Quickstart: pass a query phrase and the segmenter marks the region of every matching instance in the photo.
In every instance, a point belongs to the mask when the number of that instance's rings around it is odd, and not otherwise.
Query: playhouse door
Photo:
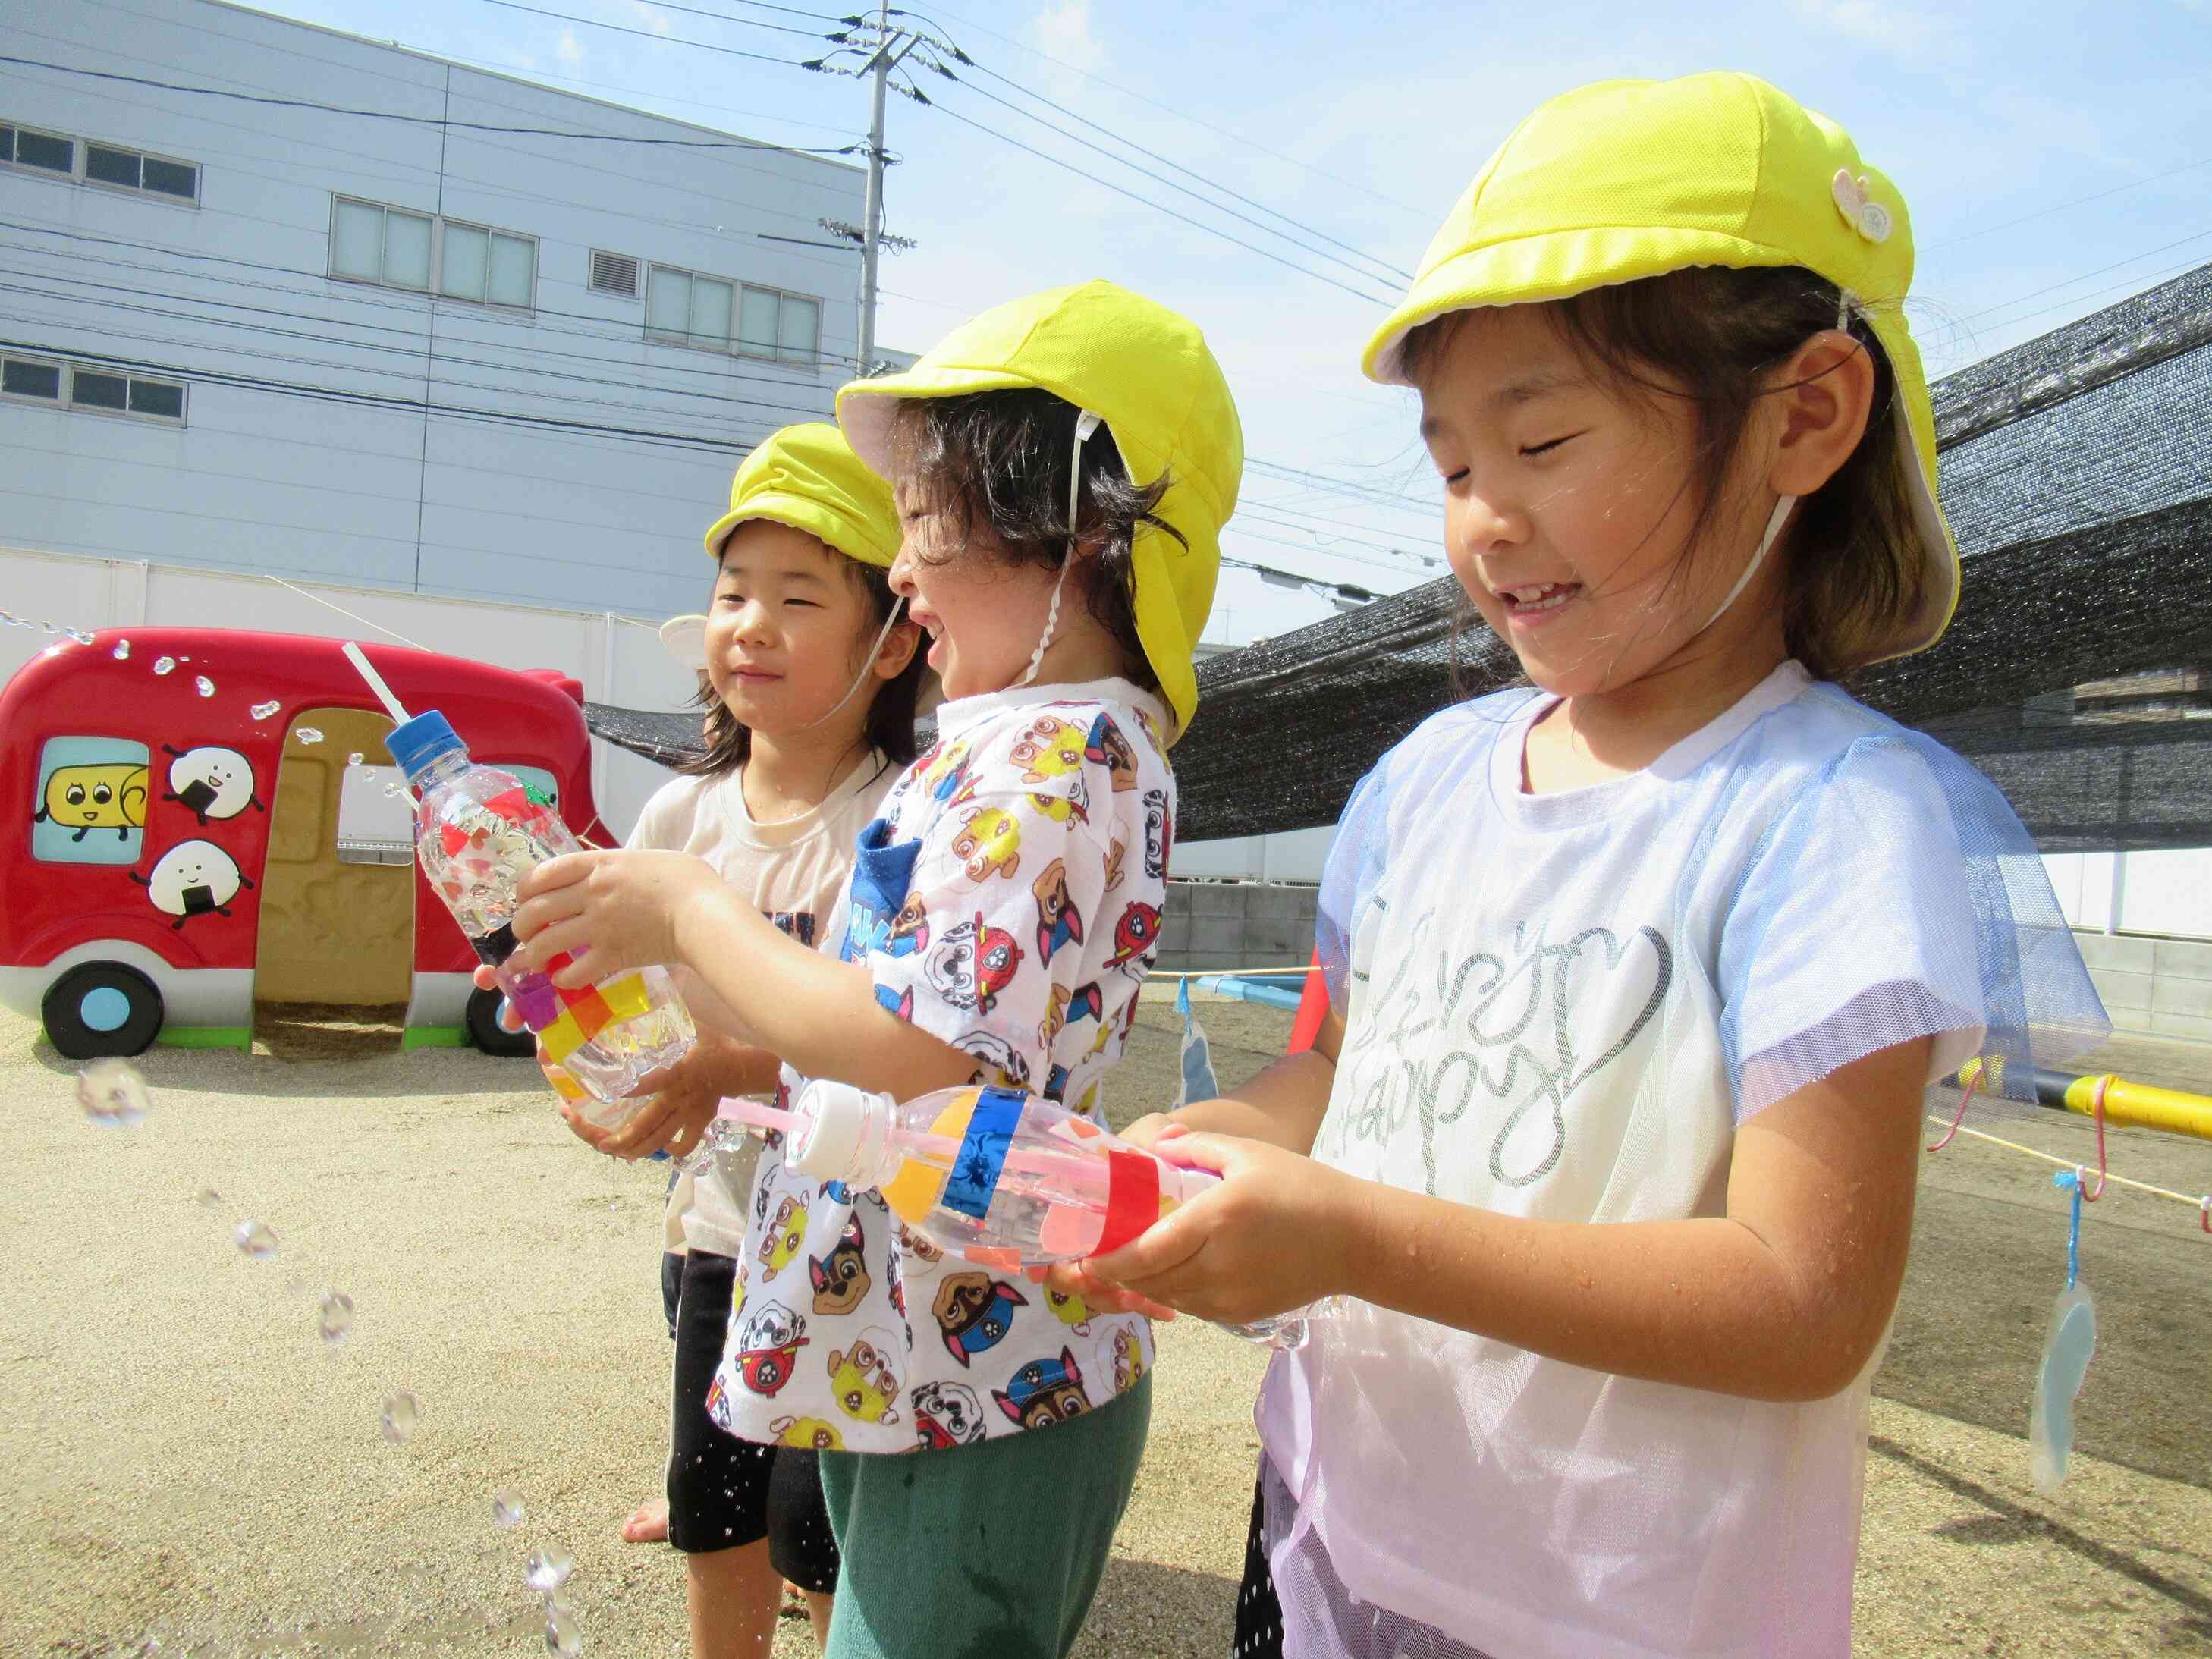
[[[254,989],[257,1001],[374,1006],[404,1004],[411,991],[415,883],[405,804],[383,794],[384,781],[396,778],[383,742],[393,722],[382,714],[341,708],[297,712],[288,732],[271,805],[270,848],[262,891]],[[356,753],[364,764],[349,766]]]

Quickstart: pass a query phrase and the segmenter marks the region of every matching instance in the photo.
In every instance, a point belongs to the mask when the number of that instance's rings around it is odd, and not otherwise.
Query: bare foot
[[[669,1536],[669,1510],[665,1498],[645,1500],[631,1513],[621,1528],[621,1537],[624,1542],[635,1544],[665,1542]]]

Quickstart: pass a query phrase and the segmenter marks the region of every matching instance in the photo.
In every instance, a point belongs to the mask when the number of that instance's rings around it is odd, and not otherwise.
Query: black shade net
[[[1968,756],[2001,787],[2045,853],[2212,845],[2212,264],[2208,266],[1950,376],[1934,386],[1943,501],[1966,562],[1960,607],[1944,640],[1929,653],[1867,671],[1852,686],[1868,702]],[[1455,699],[1514,683],[1518,665],[1448,577],[1200,665],[1200,714],[1173,756],[1179,785],[1178,840],[1201,841],[1332,824],[1359,776],[1426,715]],[[593,732],[665,764],[699,747],[697,714],[665,715],[586,704]]]

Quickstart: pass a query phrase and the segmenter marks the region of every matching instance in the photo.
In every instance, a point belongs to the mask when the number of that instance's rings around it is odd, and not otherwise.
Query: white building
[[[776,425],[827,414],[855,349],[858,258],[817,222],[861,218],[865,172],[847,160],[780,149],[210,0],[19,0],[0,10],[0,52],[64,68],[0,66],[0,509],[9,543],[49,551],[336,580],[352,586],[661,617],[699,606],[704,580],[697,537],[738,455]]]

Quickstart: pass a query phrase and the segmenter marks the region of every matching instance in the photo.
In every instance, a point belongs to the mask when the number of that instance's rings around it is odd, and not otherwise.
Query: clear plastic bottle
[[[1127,1144],[1062,1106],[1020,1091],[972,1085],[939,1091],[905,1102],[823,1079],[801,1088],[787,1114],[740,1101],[724,1102],[724,1111],[764,1127],[787,1128],[786,1158],[792,1168],[812,1178],[877,1191],[899,1218],[939,1248],[989,1268],[1009,1269],[1077,1261],[1118,1249],[1219,1180],[1212,1171],[1179,1166]],[[1229,1329],[1249,1339],[1288,1348],[1302,1346],[1314,1305]]]
[[[545,973],[512,970],[507,962],[518,945],[512,927],[515,886],[535,865],[581,848],[562,819],[511,774],[473,762],[443,714],[432,709],[392,728],[386,745],[417,793],[416,848],[422,870],[483,961],[491,967],[507,999],[559,1067],[589,1098],[577,1098],[578,1108],[602,1127],[618,1127],[643,1103],[628,1097],[644,1077],[684,1057],[695,1039],[692,1020],[664,968],[652,967],[621,975],[582,991],[561,991]]]

